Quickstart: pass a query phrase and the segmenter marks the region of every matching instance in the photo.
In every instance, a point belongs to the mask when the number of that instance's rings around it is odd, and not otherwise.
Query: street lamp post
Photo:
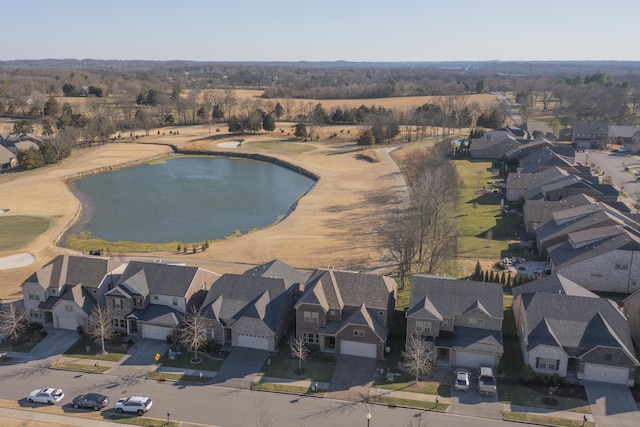
[[[367,427],[371,426],[370,425],[370,423],[372,416],[370,412],[369,411],[366,415],[367,423]]]
[[[167,417],[167,424],[171,423],[170,422],[170,417],[172,413],[172,411],[169,411],[166,413]]]

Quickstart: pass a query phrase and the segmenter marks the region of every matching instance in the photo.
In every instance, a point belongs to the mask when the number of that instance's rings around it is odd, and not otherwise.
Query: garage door
[[[238,334],[237,339],[237,346],[242,347],[252,348],[256,349],[269,350],[269,342],[268,338],[264,337],[252,336],[248,335]]]
[[[455,360],[454,364],[456,367],[460,367],[477,368],[482,365],[490,366],[495,368],[495,357],[491,355],[488,355],[480,353],[469,352],[455,351]]]
[[[56,316],[57,320],[57,324],[56,327],[61,329],[76,330],[78,326],[78,322],[77,322],[76,318],[72,318],[61,316]]]
[[[629,376],[629,369],[625,368],[586,363],[585,364],[584,375],[583,379],[586,380],[620,384],[626,384]]]
[[[144,324],[142,327],[142,336],[145,338],[155,339],[162,340],[166,340],[167,336],[171,335],[171,328],[164,327],[152,325],[148,325]]]
[[[375,344],[363,343],[344,340],[340,342],[340,352],[341,354],[357,356],[372,358],[377,358],[377,345]]]

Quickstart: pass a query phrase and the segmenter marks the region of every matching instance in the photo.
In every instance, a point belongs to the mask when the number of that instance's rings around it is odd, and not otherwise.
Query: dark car
[[[72,404],[73,408],[77,408],[81,407],[86,408],[90,408],[97,411],[103,408],[108,405],[109,401],[108,397],[97,393],[89,393],[87,394],[79,395],[73,399]]]

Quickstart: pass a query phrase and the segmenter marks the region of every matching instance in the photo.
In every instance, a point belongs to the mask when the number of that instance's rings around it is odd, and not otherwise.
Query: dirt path
[[[55,166],[23,174],[15,179],[6,180],[0,183],[1,207],[10,209],[10,215],[36,215],[52,218],[52,224],[49,229],[25,247],[15,251],[0,253],[0,257],[22,253],[30,253],[36,258],[32,266],[0,271],[0,299],[20,296],[20,284],[31,274],[57,254],[73,252],[54,245],[54,241],[79,211],[80,206],[61,179],[78,172],[116,165],[171,152],[169,147],[154,144],[150,142],[170,143],[182,148],[196,148],[234,152],[255,152],[281,158],[311,171],[321,177],[313,190],[300,200],[294,212],[284,221],[271,227],[236,238],[213,243],[207,252],[182,256],[172,253],[148,254],[152,257],[174,256],[197,264],[200,260],[204,264],[217,262],[219,266],[257,264],[277,258],[297,268],[308,269],[330,265],[346,269],[368,269],[379,265],[382,255],[374,232],[383,220],[385,212],[397,203],[396,177],[386,161],[372,162],[357,159],[353,143],[340,137],[311,144],[316,148],[305,152],[292,151],[283,143],[283,148],[260,149],[251,146],[251,141],[269,139],[263,135],[246,138],[242,145],[236,148],[219,147],[220,142],[207,139],[210,135],[203,126],[179,127],[179,135],[168,135],[169,129],[163,129],[164,135],[153,136],[142,139],[143,143],[120,143],[101,146],[84,155]],[[279,137],[275,132],[272,139]]]

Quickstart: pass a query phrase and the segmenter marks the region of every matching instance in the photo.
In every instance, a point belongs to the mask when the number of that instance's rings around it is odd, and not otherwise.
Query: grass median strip
[[[207,376],[200,376],[188,375],[180,373],[171,373],[152,371],[148,371],[147,377],[151,379],[156,379],[162,381],[166,380],[175,381],[179,381],[199,383],[205,383],[211,380],[211,377]]]
[[[447,409],[449,405],[448,404],[423,401],[391,397],[387,396],[371,396],[369,399],[370,402],[382,403],[387,404],[391,406],[399,406],[416,408],[430,410],[434,410],[443,411]]]
[[[516,412],[509,412],[503,411],[502,414],[505,419],[512,421],[517,421],[538,424],[546,426],[576,427],[595,427],[596,423],[588,421],[586,424],[581,420],[573,420],[541,415]]]
[[[312,391],[310,387],[297,386],[293,386],[284,384],[276,383],[269,383],[253,382],[252,385],[252,389],[255,390],[270,391],[283,392],[297,394],[312,395],[321,397],[324,395],[324,391],[320,391],[316,392]]]

